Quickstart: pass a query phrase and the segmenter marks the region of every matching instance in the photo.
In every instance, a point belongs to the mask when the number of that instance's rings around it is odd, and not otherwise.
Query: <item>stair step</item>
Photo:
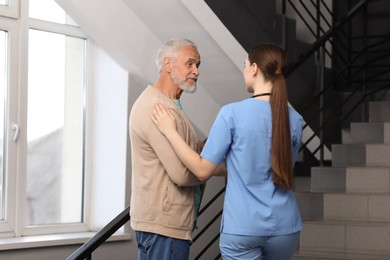
[[[341,143],[344,144],[353,144],[354,142],[353,140],[352,142],[351,131],[350,126],[349,128],[345,128],[341,129],[341,137],[342,135]]]
[[[300,244],[300,251],[316,251],[332,253],[349,254],[353,254],[382,255],[390,258],[390,249],[389,245],[390,237],[390,223],[358,221],[357,222],[349,221],[314,221],[310,222],[305,220],[304,224],[304,228],[301,233]]]
[[[305,191],[306,192],[311,190],[311,177],[309,176],[297,176],[293,178],[294,191],[299,192]]]
[[[314,192],[341,192],[354,193],[358,192],[375,193],[390,193],[390,167],[313,167],[311,170],[311,181],[310,190]]]
[[[292,258],[290,259],[293,260],[389,260],[389,256],[384,255],[362,254],[343,253],[339,253],[315,251],[299,250],[301,251],[296,252]]]
[[[346,180],[347,176],[347,171],[345,167],[311,167],[311,191],[316,192],[346,192],[348,184]]]
[[[322,220],[324,215],[324,194],[322,193],[304,192],[295,192],[295,195],[300,212],[301,216],[303,220]]]
[[[378,122],[363,122],[361,123],[351,123],[350,143],[356,143],[354,144],[363,143],[371,144],[375,143],[390,144],[390,123]]]
[[[390,102],[388,101],[375,101],[373,102],[369,102],[369,121],[372,122],[390,122]]]
[[[345,166],[390,166],[389,153],[390,155],[390,144],[333,144],[332,147],[332,166],[340,167]]]
[[[373,221],[388,222],[390,225],[390,194],[380,194],[358,193],[354,194],[338,193],[324,193],[324,220],[342,220],[365,221]]]

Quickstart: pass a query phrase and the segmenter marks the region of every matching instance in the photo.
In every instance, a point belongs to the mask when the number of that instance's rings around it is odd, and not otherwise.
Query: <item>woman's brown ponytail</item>
[[[250,51],[248,57],[250,63],[256,63],[263,74],[266,81],[271,81],[273,84],[270,100],[272,115],[272,136],[271,159],[271,165],[273,173],[273,180],[274,184],[280,187],[288,189],[292,189],[293,168],[291,154],[292,150],[289,118],[288,109],[288,100],[286,84],[284,76],[282,72],[285,66],[286,58],[284,50],[277,46],[272,44],[261,44]]]

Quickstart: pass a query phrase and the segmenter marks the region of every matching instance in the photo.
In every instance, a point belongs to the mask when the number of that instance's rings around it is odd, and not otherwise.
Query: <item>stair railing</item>
[[[286,1],[288,3],[300,18],[314,37],[317,39],[307,52],[300,56],[300,59],[296,62],[288,65],[285,74],[286,78],[290,75],[310,57],[316,53],[317,67],[317,85],[320,93],[324,93],[325,65],[325,54],[332,59],[332,55],[329,50],[327,50],[326,45],[328,42],[333,45],[331,37],[338,31],[341,30],[342,26],[349,21],[368,3],[364,0],[351,9],[349,13],[332,27],[330,22],[325,17],[330,16],[333,20],[333,13],[324,1],[317,0],[315,4],[312,0],[311,2],[316,12],[316,16],[313,15],[306,3],[301,0],[299,2],[302,8],[306,11],[306,15],[302,14],[297,6],[290,0],[284,0],[282,11],[283,16],[286,16]],[[319,157],[318,161],[320,166],[324,165],[325,158],[324,151],[325,146],[323,141],[324,139],[324,131],[323,127],[325,118],[323,109],[325,101],[324,95],[320,95],[317,100],[321,109],[316,113],[315,117],[319,119],[320,127],[312,133],[312,135],[301,145],[301,150],[307,148],[314,138],[319,138],[319,146],[313,150],[312,148],[310,151],[314,156],[319,150]],[[323,29],[321,21],[324,21],[326,26],[330,28],[327,32]],[[323,6],[327,14],[323,14],[320,9],[320,6]],[[304,128],[308,127],[310,122],[306,122]],[[310,24],[316,24],[314,29]],[[310,21],[304,18],[308,17]]]
[[[92,258],[92,253],[101,245],[112,235],[117,231],[130,220],[130,207],[128,207],[120,213],[102,229],[70,255],[66,260],[82,260],[86,259],[91,260]],[[225,186],[220,190],[211,198],[207,204],[200,209],[198,215],[199,217],[203,214],[213,205],[215,201],[223,195],[225,191]],[[195,243],[210,226],[217,221],[222,214],[222,209],[197,233],[192,242]],[[194,259],[199,259],[211,246],[219,237],[219,232],[215,237],[211,239],[208,243]],[[219,254],[216,258],[219,258]]]
[[[129,213],[130,207],[128,207],[124,210],[111,221],[101,230],[91,238],[87,241],[65,260],[79,260],[88,259],[88,260],[92,259],[92,253],[101,245],[113,234],[118,230],[126,223],[129,221],[130,217]]]
[[[334,113],[327,117],[324,116],[325,107],[330,103],[329,97],[325,98],[326,94],[325,92],[329,92],[334,86],[335,79],[340,78],[353,83],[353,75],[358,73],[352,73],[353,69],[364,56],[365,63],[359,65],[361,73],[366,78],[366,73],[367,67],[370,62],[367,56],[368,51],[372,49],[368,43],[369,38],[373,36],[367,36],[367,30],[364,31],[363,44],[365,47],[358,52],[350,55],[347,61],[342,55],[338,54],[338,60],[348,65],[344,66],[333,61],[333,55],[326,49],[326,43],[333,47],[335,42],[340,34],[347,35],[344,30],[345,25],[351,22],[352,18],[358,14],[366,11],[367,5],[378,0],[361,0],[347,12],[347,14],[335,23],[328,31],[324,32],[319,21],[316,21],[317,29],[316,31],[310,28],[308,29],[317,39],[306,52],[301,55],[298,60],[289,64],[286,69],[285,76],[288,77],[294,72],[309,58],[316,53],[317,66],[318,70],[317,75],[317,88],[319,92],[309,103],[301,113],[312,109],[312,105],[318,106],[318,111],[315,113],[310,112],[312,115],[309,120],[305,117],[306,123],[304,128],[308,127],[315,120],[319,120],[317,128],[313,131],[312,135],[302,145],[301,150],[307,148],[311,141],[315,138],[320,138],[320,143],[316,149],[309,150],[314,156],[319,150],[320,154],[319,164],[324,165],[324,147],[326,146],[324,139],[332,134],[330,131],[324,131],[324,129],[329,123],[331,118],[338,115]],[[387,85],[378,87],[377,90],[367,92],[367,79],[364,78],[352,91],[341,104],[340,109],[346,107],[346,102],[350,100],[359,91],[363,91],[363,97],[358,100],[358,104],[352,105],[351,111],[346,112],[346,116],[340,118],[339,129],[341,129],[342,124],[347,121],[348,117],[360,106],[365,103],[367,96],[371,95],[380,90],[386,88]],[[324,83],[330,79],[325,79],[325,73],[326,69],[325,62],[325,55],[329,58],[335,71],[339,71],[329,83]],[[296,12],[300,12],[291,0],[284,0],[282,7],[283,16],[287,14],[286,1]],[[350,53],[351,51],[347,49],[343,41],[339,41],[338,43],[344,53]],[[309,1],[319,9],[320,3],[328,10],[329,8],[321,1],[317,0],[317,3]],[[317,19],[321,19],[326,16],[317,11]],[[309,8],[300,0],[299,3],[303,5],[303,9],[309,12]],[[316,17],[309,13],[308,17],[313,21]],[[304,20],[305,15],[298,13],[299,17]],[[364,28],[367,28],[367,21],[365,18],[364,23]],[[333,52],[338,53],[337,48],[332,48]],[[303,23],[309,26],[309,22],[303,20]],[[370,80],[376,79],[373,75]],[[363,13],[364,18],[367,13]],[[377,76],[383,74],[379,72]],[[327,95],[333,97],[336,95]],[[328,25],[328,21],[324,22]],[[332,15],[329,10],[329,15]],[[284,31],[283,35],[287,34]],[[288,46],[286,48],[288,52]]]
[[[197,233],[194,237],[193,239],[193,243],[196,243],[197,240],[202,237],[202,236],[210,227],[212,225],[219,219],[222,214],[222,209],[213,217],[212,217],[210,221],[201,229]],[[224,194],[226,187],[225,185],[219,192],[214,195],[206,205],[201,208],[198,214],[200,216],[211,206],[213,205],[215,201],[221,197]],[[194,259],[195,260],[200,259],[200,258],[216,241],[219,238],[220,234],[218,233],[211,239],[210,240],[202,250],[198,253]],[[215,259],[219,258],[219,254]]]
[[[335,95],[331,96],[326,102],[323,102],[324,93],[333,87],[334,82],[340,78],[342,74],[352,67],[357,66],[356,63],[369,51],[376,48],[381,45],[390,45],[390,36],[388,36],[376,43],[368,46],[355,56],[353,60],[349,63],[322,89],[309,104],[302,110],[310,109],[312,103],[321,100],[319,108],[312,117],[307,120],[304,128],[308,126],[318,115],[322,115],[321,113],[324,107],[331,104],[336,97]],[[359,90],[361,90],[366,83],[376,81],[383,75],[388,74],[390,69],[389,67],[384,66],[380,71],[370,77],[366,78],[365,81],[359,83],[353,88],[348,96],[338,105],[338,109],[335,109],[334,112],[327,116],[327,118],[321,118],[321,125],[305,143],[303,143],[302,149],[317,135],[323,138],[332,133],[328,131],[324,136],[322,133],[324,128],[329,122],[331,118],[338,116],[339,111],[348,103],[350,103]],[[340,125],[347,121],[348,117],[354,112],[356,108],[364,102],[365,98],[375,94],[380,91],[389,87],[387,83],[367,92],[359,99],[358,99],[340,120]],[[351,76],[352,79],[362,73],[366,67],[375,62],[388,59],[390,56],[390,51],[386,52],[381,57],[374,60],[367,59],[364,65],[359,67]],[[315,153],[321,149],[321,144],[311,152]]]
[[[290,75],[302,64],[317,51],[318,51],[320,47],[324,46],[327,41],[339,31],[342,27],[344,25],[348,22],[357,14],[371,1],[369,0],[362,0],[352,8],[342,19],[335,23],[333,27],[319,37],[311,46],[308,51],[304,53],[299,57],[298,61],[290,63],[287,67],[285,76],[287,77]],[[282,1],[288,1],[284,0]],[[287,14],[282,14],[285,15]]]

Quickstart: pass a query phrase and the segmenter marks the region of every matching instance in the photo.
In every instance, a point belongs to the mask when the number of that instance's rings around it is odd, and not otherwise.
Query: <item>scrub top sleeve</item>
[[[292,154],[292,158],[294,165],[295,163],[299,152],[300,146],[301,148],[302,137],[303,121],[302,117],[299,117],[293,129],[293,141],[292,147],[293,149]]]
[[[218,165],[223,161],[232,141],[232,132],[233,126],[231,118],[229,115],[229,110],[224,106],[220,111],[211,129],[205,145],[200,156],[211,162]]]

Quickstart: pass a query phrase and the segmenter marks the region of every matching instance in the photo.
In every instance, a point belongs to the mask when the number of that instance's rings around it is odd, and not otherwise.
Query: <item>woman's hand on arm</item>
[[[205,181],[211,176],[218,165],[212,163],[200,157],[198,153],[191,149],[178,133],[176,130],[176,122],[174,116],[165,107],[158,103],[154,107],[154,109],[151,118],[153,122],[157,127],[163,135],[165,135],[168,140],[179,157],[182,161],[201,181]]]

